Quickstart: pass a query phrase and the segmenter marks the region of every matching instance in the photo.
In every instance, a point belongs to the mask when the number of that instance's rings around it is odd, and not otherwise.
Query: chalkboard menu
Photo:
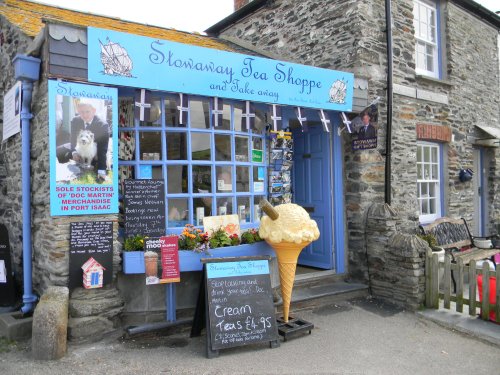
[[[15,304],[16,300],[14,282],[12,274],[10,248],[8,232],[4,224],[0,224],[0,306],[11,306]]]
[[[69,275],[69,288],[82,287],[83,271],[81,267],[91,258],[98,262],[103,268],[103,285],[111,283],[112,279],[113,240],[113,222],[109,221],[90,221],[86,222],[74,222],[70,224],[70,252]]]
[[[239,260],[223,262],[206,263],[206,296],[208,313],[207,332],[207,344],[213,352],[220,349],[263,342],[270,342],[272,346],[279,346],[277,326],[271,288],[269,269],[269,260]]]
[[[127,237],[139,234],[144,236],[159,237],[165,234],[165,205],[164,180],[144,179],[125,179],[124,184],[125,220],[125,235]]]

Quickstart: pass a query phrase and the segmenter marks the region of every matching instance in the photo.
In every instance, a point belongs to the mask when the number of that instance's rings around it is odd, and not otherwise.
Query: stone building
[[[280,59],[351,72],[358,78],[366,78],[369,101],[380,96],[380,111],[377,149],[353,152],[350,135],[344,133],[343,160],[344,167],[348,272],[352,277],[371,280],[373,294],[395,299],[402,304],[417,306],[422,300],[422,276],[421,252],[412,252],[414,259],[404,256],[397,262],[392,259],[399,250],[388,251],[387,243],[394,233],[415,234],[419,225],[443,216],[466,218],[476,236],[497,233],[500,220],[500,159],[498,138],[500,134],[499,43],[500,17],[470,0],[429,1],[425,0],[379,1],[308,1],[298,2],[287,0],[265,1],[235,1],[236,12],[207,30],[209,34]],[[387,20],[388,3],[392,8],[392,46],[388,49]],[[460,182],[460,171],[469,168],[475,173],[471,181]],[[400,292],[406,283],[412,285],[411,292]],[[390,203],[391,210],[379,206]]]
[[[0,85],[0,104],[3,105],[4,94],[16,83],[15,75],[19,73],[14,63],[17,54],[28,55],[28,60],[41,59],[40,74],[36,74],[31,92],[28,83],[22,87],[32,94],[30,107],[29,98],[25,95],[27,118],[32,114],[29,124],[31,136],[30,160],[31,170],[31,184],[26,195],[30,196],[27,206],[31,208],[31,225],[28,223],[29,243],[23,235],[23,225],[27,221],[23,215],[22,148],[21,134],[16,134],[4,141],[0,153],[2,173],[0,177],[0,222],[8,228],[13,269],[21,291],[27,264],[32,265],[33,292],[28,292],[25,278],[23,302],[30,306],[50,286],[67,286],[69,277],[70,223],[78,221],[113,221],[113,269],[112,282],[101,289],[95,289],[91,292],[82,288],[72,289],[70,301],[69,339],[98,339],[105,333],[121,325],[120,317],[123,312],[134,314],[137,309],[151,313],[161,320],[165,315],[165,291],[157,287],[153,292],[145,291],[144,278],[131,276],[132,285],[122,285],[122,295],[117,288],[117,274],[121,274],[121,253],[123,245],[118,239],[119,213],[81,216],[51,216],[49,191],[50,187],[49,130],[49,82],[56,82],[54,78],[76,82],[87,82],[87,26],[120,31],[152,38],[225,51],[240,50],[237,46],[210,37],[140,24],[19,0],[1,0],[0,5],[0,70],[2,74]],[[26,261],[23,246],[27,243],[32,253],[32,263]],[[139,297],[135,305],[126,299],[131,294]],[[197,298],[194,283],[192,301]],[[143,287],[142,292],[135,293],[136,287]],[[124,290],[131,292],[124,297]],[[3,120],[0,116],[0,123],[3,129]]]
[[[50,285],[66,286],[69,278],[69,223],[88,220],[113,221],[113,282],[101,289],[72,291],[70,301],[69,338],[97,338],[131,316],[147,309],[162,317],[165,312],[165,291],[144,292],[144,278],[122,275],[120,262],[119,213],[76,216],[51,215],[50,149],[51,103],[49,87],[59,82],[103,84],[116,89],[120,99],[129,98],[135,88],[154,88],[163,118],[171,115],[175,128],[163,122],[120,125],[120,174],[140,178],[141,166],[150,162],[150,174],[164,177],[178,166],[189,177],[166,180],[168,202],[176,208],[175,220],[196,224],[198,204],[203,200],[204,189],[192,193],[194,167],[193,155],[171,163],[169,151],[176,155],[192,151],[193,139],[147,135],[177,133],[182,124],[175,113],[183,109],[181,91],[90,80],[87,26],[161,40],[273,59],[282,67],[291,62],[344,72],[345,84],[354,73],[352,119],[379,96],[375,148],[360,149],[361,127],[352,128],[359,134],[349,134],[342,122],[339,109],[330,110],[330,132],[323,112],[307,111],[310,129],[303,132],[292,105],[283,105],[282,128],[291,127],[295,142],[293,187],[296,200],[323,224],[321,240],[300,259],[300,264],[336,276],[336,280],[350,277],[370,284],[373,294],[414,309],[422,304],[424,287],[423,253],[427,247],[415,235],[419,224],[441,216],[463,216],[474,225],[476,233],[491,233],[499,222],[499,167],[498,141],[500,107],[498,37],[500,18],[467,0],[434,3],[420,0],[392,2],[392,64],[388,64],[385,2],[253,0],[209,29],[209,37],[149,26],[17,0],[1,0],[0,5],[0,67],[3,74],[0,90],[4,94],[15,82],[13,60],[18,53],[37,57],[42,61],[40,77],[33,84],[31,112],[31,232],[34,290],[40,295]],[[9,230],[14,269],[20,282],[23,271],[23,235],[21,159],[21,135],[16,135],[4,142],[0,155],[5,171],[0,177],[0,219]],[[266,161],[231,159],[231,163],[201,161],[198,165],[212,171],[213,202],[226,200],[224,207],[237,214],[241,207],[253,207],[259,197],[268,195],[266,178],[254,180],[253,188],[246,188]],[[190,120],[202,123],[194,132],[207,137],[230,136],[232,152],[237,149],[236,138],[253,139],[262,152],[269,147],[265,129],[273,126],[272,101],[255,100],[255,130],[236,129],[235,118],[246,113],[236,94],[225,105],[227,129],[211,130],[212,96],[190,99]],[[277,70],[281,81],[275,86],[310,84],[312,78],[296,77],[297,65],[294,70]],[[218,190],[217,167],[232,167],[233,194]],[[185,275],[181,295],[196,296],[197,279]],[[257,212],[252,210],[244,220],[246,228],[258,225]],[[472,181],[459,181],[460,169],[475,170]],[[207,214],[221,212],[215,202]],[[138,146],[143,153],[137,160],[133,156]],[[169,196],[172,180],[177,190]],[[136,143],[123,141],[132,134]],[[249,183],[239,185],[246,174]],[[203,159],[203,149],[194,157]],[[387,96],[389,86],[394,94]]]

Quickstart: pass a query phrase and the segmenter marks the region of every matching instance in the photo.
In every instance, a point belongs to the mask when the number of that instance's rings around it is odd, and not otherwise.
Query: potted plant
[[[427,242],[432,251],[435,252],[443,251],[443,248],[439,247],[438,244],[437,240],[433,234],[418,234],[417,236],[426,242]]]
[[[218,229],[213,231],[212,235],[209,238],[209,242],[210,248],[215,249],[215,248],[231,246],[238,245],[240,241],[237,241],[237,234],[230,234],[232,235],[234,239],[234,243],[228,234],[225,230],[223,226]],[[234,235],[236,235],[236,238],[234,238]]]
[[[249,229],[241,234],[241,244],[252,244],[261,241],[263,241],[260,237],[257,230],[253,228]]]
[[[198,271],[202,269],[201,259],[211,257],[257,256],[264,255],[274,255],[273,251],[269,245],[259,237],[257,229],[250,229],[244,232],[239,236],[235,233],[229,233],[223,226],[209,235],[189,224],[185,227],[179,238],[179,253],[180,267],[182,272],[189,271]]]
[[[144,241],[145,237],[141,235],[137,235],[126,238],[124,242],[124,246],[122,255],[123,259],[123,272],[126,274],[138,274],[145,273],[144,250]]]
[[[201,229],[197,229],[191,224],[186,224],[178,240],[179,250],[183,250],[192,251],[198,253],[206,253],[209,248],[209,238],[208,233],[203,233]]]

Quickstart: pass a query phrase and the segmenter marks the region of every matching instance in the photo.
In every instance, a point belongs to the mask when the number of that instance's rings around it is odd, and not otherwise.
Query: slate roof
[[[0,0],[0,16],[2,16],[12,24],[17,26],[24,34],[32,37],[36,36],[44,27],[44,21],[48,21],[58,23],[65,23],[78,26],[92,26],[98,28],[107,29],[187,44],[203,47],[229,51],[236,51],[235,46],[231,44],[219,39],[198,34],[185,32],[156,26],[147,25],[105,16],[71,10],[23,0]]]

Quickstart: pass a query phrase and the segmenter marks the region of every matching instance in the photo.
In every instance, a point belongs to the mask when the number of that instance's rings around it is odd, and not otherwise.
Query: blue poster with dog
[[[118,213],[118,186],[117,101],[117,89],[69,82],[49,80],[49,138],[50,160],[50,207],[52,216]]]

